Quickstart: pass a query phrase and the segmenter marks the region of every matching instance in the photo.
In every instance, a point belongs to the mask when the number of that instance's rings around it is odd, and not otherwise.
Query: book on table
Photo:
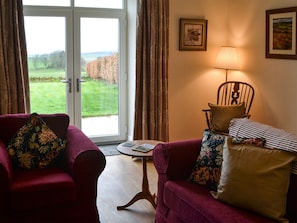
[[[155,145],[149,144],[142,144],[134,148],[132,148],[132,150],[146,153],[147,152],[148,152],[154,149]]]
[[[121,144],[125,147],[131,147],[135,146],[135,143],[131,142],[128,142]]]

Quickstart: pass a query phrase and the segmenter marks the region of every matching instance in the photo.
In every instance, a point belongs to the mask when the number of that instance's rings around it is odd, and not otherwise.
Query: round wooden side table
[[[128,207],[137,201],[141,199],[145,199],[149,201],[155,209],[156,208],[155,197],[155,195],[152,195],[149,189],[148,179],[147,174],[147,159],[152,157],[153,151],[153,150],[146,152],[133,151],[135,150],[132,150],[139,146],[145,144],[154,145],[154,146],[158,144],[158,143],[162,143],[161,141],[149,140],[137,140],[133,141],[127,142],[122,143],[117,146],[117,150],[122,154],[129,156],[136,157],[138,157],[142,159],[143,172],[142,187],[142,191],[141,191],[134,196],[127,204],[120,206],[117,207],[118,210],[122,210]]]

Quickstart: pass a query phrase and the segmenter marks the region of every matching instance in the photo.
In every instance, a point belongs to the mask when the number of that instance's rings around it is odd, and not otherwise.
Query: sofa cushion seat
[[[10,205],[12,209],[24,210],[39,207],[48,207],[60,204],[63,204],[75,201],[76,197],[75,195],[76,193],[75,183],[72,177],[66,172],[61,168],[54,167],[50,168],[29,170],[20,170],[14,171],[12,184],[10,192]]]
[[[206,188],[191,182],[185,181],[179,180],[181,181],[168,181],[165,183],[164,194],[164,203],[170,210],[175,212],[182,219],[189,223],[192,222],[202,222],[223,223],[227,222],[240,223],[247,223],[262,222],[260,223],[277,222],[273,220],[259,215],[255,213],[231,206],[215,199],[211,197],[210,191]]]

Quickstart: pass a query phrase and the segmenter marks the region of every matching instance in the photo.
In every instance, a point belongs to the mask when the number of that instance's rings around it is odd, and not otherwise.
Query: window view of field
[[[26,44],[27,48],[30,84],[30,102],[31,112],[42,114],[67,113],[70,117],[70,122],[81,129],[89,137],[93,139],[97,142],[111,140],[119,135],[122,137],[119,126],[123,120],[121,114],[120,101],[124,96],[119,97],[119,90],[123,85],[118,81],[119,65],[119,33],[120,27],[118,18],[109,18],[101,17],[97,12],[95,17],[84,17],[85,11],[78,10],[74,17],[69,14],[56,14],[55,10],[48,9],[43,17],[34,15],[39,9],[32,8],[25,17]]]
[[[82,117],[93,117],[111,115],[118,115],[118,92],[117,69],[117,54],[109,52],[105,52],[103,53],[86,53],[82,55],[81,66],[82,68],[81,77],[85,82],[81,82],[82,92]],[[56,51],[49,54],[40,54],[29,56],[28,60],[30,83],[30,92],[31,112],[44,113],[66,113],[66,93],[68,85],[62,82],[65,78],[66,56],[64,51]],[[72,89],[74,92],[76,89]]]

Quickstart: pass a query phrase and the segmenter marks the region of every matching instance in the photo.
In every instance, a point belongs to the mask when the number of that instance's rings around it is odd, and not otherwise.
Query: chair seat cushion
[[[178,216],[186,222],[197,222],[197,219],[202,222],[225,223],[225,222],[242,223],[246,223],[263,222],[261,223],[275,222],[274,220],[264,217],[252,212],[228,205],[215,199],[211,196],[210,191],[206,188],[194,183],[186,181],[167,181],[165,185],[164,192],[164,202],[168,208],[175,212]]]
[[[18,170],[14,172],[13,177],[10,193],[10,205],[12,209],[16,209],[21,210],[34,208],[39,207],[44,207],[56,205],[65,204],[75,201],[76,197],[76,192],[75,183],[72,177],[66,172],[61,168],[44,168],[46,169],[23,170]]]

